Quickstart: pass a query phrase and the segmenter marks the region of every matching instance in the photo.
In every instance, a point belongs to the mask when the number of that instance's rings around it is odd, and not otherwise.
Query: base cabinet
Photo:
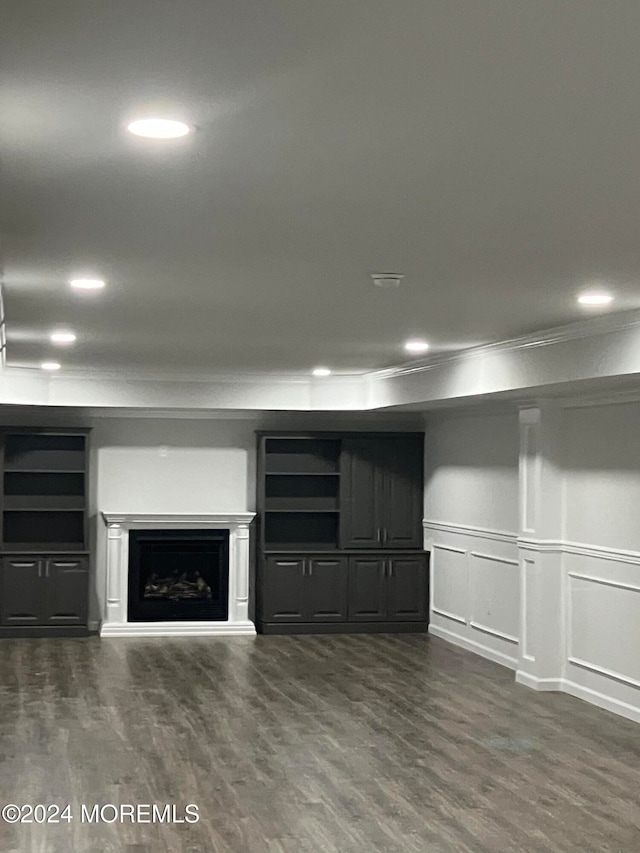
[[[5,635],[13,629],[26,635],[40,629],[79,629],[86,632],[88,616],[88,559],[74,555],[26,556],[4,557],[2,561],[0,585],[0,628]]]
[[[428,555],[423,552],[410,554],[313,555],[270,555],[264,562],[262,584],[264,595],[258,627],[263,633],[298,633],[320,631],[423,631],[427,629],[428,607]]]
[[[279,623],[345,621],[347,612],[347,560],[342,557],[283,557],[268,557],[265,566],[265,593],[263,619],[268,622]]]

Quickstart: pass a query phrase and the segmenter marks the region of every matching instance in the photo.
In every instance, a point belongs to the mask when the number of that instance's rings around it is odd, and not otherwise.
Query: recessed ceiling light
[[[150,138],[159,139],[169,139],[178,138],[187,135],[191,129],[188,125],[183,122],[171,119],[155,118],[148,118],[134,121],[129,124],[127,128],[134,135]]]
[[[425,352],[429,349],[429,345],[426,341],[418,339],[411,339],[406,342],[404,346],[406,351],[411,353],[420,354]]]
[[[384,289],[393,289],[399,287],[405,276],[403,274],[389,273],[372,273],[371,277],[375,286]]]
[[[581,305],[590,306],[600,306],[610,304],[613,300],[613,296],[605,291],[587,291],[578,296],[578,301]]]
[[[104,280],[98,279],[78,278],[80,279],[72,279],[69,283],[73,288],[81,290],[98,290],[104,288],[105,284]]]
[[[55,371],[59,370],[61,366],[60,363],[52,361],[46,361],[41,364],[41,369],[48,371]]]
[[[326,377],[331,375],[331,369],[324,367],[315,367],[312,372],[314,376],[319,377]]]
[[[74,343],[76,340],[76,336],[73,332],[65,331],[59,331],[51,333],[50,338],[52,343],[61,345]]]

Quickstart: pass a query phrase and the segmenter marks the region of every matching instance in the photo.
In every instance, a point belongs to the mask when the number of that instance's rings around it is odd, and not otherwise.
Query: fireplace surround
[[[150,636],[255,634],[255,626],[248,618],[249,578],[249,525],[254,517],[254,513],[154,514],[103,512],[102,517],[107,528],[106,549],[106,582],[100,598],[102,613],[101,636],[120,636],[125,637]],[[179,550],[183,542],[223,543],[221,557],[228,565],[228,577],[226,593],[226,619],[224,608],[200,610],[203,618],[195,618],[188,610],[186,618],[180,618],[179,607],[167,616],[158,618],[152,607],[130,616],[130,559],[133,544],[144,540],[152,548],[163,539]],[[165,554],[160,566],[167,570],[162,578],[157,570],[155,579],[145,577],[143,586],[148,587],[147,605],[151,605],[160,593],[175,603],[183,598],[182,604],[188,605],[186,590],[191,589],[201,599],[200,604],[208,601],[206,587],[211,585],[204,575],[204,563],[193,565],[184,578],[181,571],[175,579],[177,562]],[[154,618],[144,618],[145,612]]]

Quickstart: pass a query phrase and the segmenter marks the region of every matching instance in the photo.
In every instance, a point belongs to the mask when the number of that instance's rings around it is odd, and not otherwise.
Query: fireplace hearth
[[[229,542],[228,530],[131,530],[129,534],[129,573],[128,622],[228,620]]]

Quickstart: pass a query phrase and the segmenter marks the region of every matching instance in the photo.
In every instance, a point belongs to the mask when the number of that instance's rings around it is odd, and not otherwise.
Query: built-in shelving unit
[[[10,432],[4,435],[3,507],[2,538],[4,550],[29,550],[35,547],[61,551],[82,551],[86,549],[86,436],[82,434],[35,432]]]
[[[339,526],[340,443],[338,439],[301,438],[268,438],[265,442],[264,469],[265,473],[264,492],[264,549],[270,551],[296,549],[324,550],[338,548]]]
[[[0,431],[2,469],[0,503],[1,509],[0,542],[4,555],[0,580],[0,634],[24,635],[86,632],[88,569],[87,497],[88,469],[87,430],[7,429]]]
[[[427,556],[422,549],[422,434],[351,433],[269,434],[260,434],[258,466],[258,534],[257,628],[268,633],[347,631],[415,631],[427,628]]]

